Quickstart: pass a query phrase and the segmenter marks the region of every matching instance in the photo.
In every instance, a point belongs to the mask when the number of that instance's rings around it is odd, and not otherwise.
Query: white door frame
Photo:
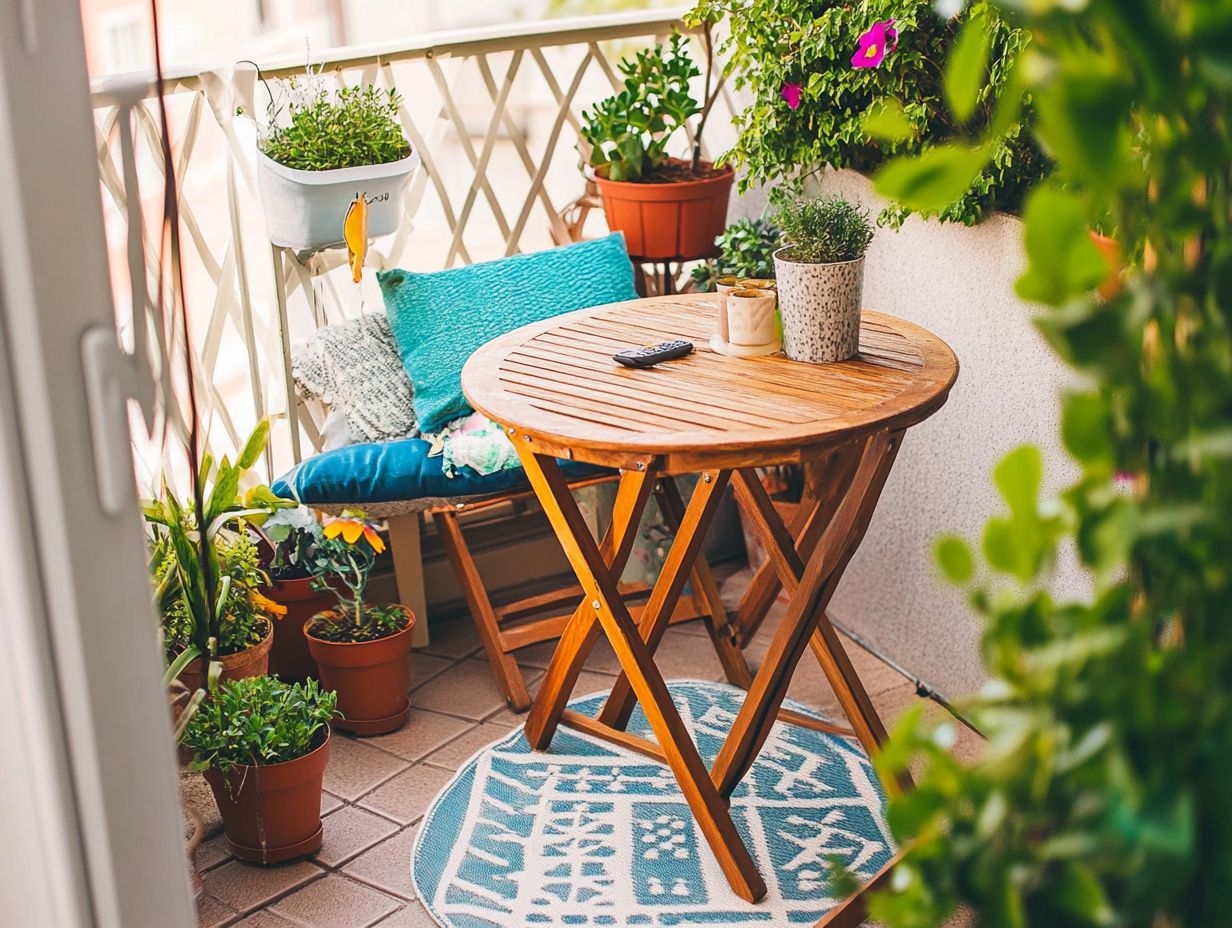
[[[119,515],[107,515],[99,504],[81,360],[81,337],[90,327],[114,325],[81,19],[77,0],[0,0],[0,242],[0,609],[0,891],[0,923],[17,927],[189,928],[195,920],[186,872],[174,757],[135,491]],[[128,432],[122,408],[103,427]]]

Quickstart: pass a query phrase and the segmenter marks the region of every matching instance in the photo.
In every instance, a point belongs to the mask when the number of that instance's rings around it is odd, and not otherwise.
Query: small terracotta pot
[[[304,631],[306,624],[316,615],[331,608],[337,600],[332,590],[317,591],[312,588],[313,578],[274,580],[264,592],[269,598],[287,608],[287,614],[273,621],[274,630],[269,662],[270,672],[284,680],[298,682],[317,677],[317,668],[310,653]]]
[[[205,770],[204,777],[211,787],[223,822],[228,846],[237,857],[258,864],[273,864],[315,853],[322,845],[322,827],[320,815],[324,771],[329,757],[330,735],[327,727],[321,745],[302,757],[279,764],[237,767],[225,775],[214,769]]]
[[[219,682],[265,675],[269,667],[269,656],[273,640],[272,624],[267,621],[266,634],[260,642],[236,653],[222,656],[218,659],[222,666]],[[205,675],[204,659],[198,659],[185,668],[178,678],[191,692],[204,687]]]
[[[344,718],[334,722],[335,727],[360,736],[378,735],[396,730],[404,723],[409,713],[409,659],[416,616],[409,610],[398,604],[409,620],[404,630],[385,638],[366,642],[333,642],[314,637],[310,624],[304,631],[310,652],[317,665],[323,688],[337,692],[337,708]]]
[[[654,261],[692,260],[715,256],[718,251],[714,240],[724,232],[734,171],[726,166],[720,173],[712,177],[668,183],[641,183],[612,181],[603,176],[603,167],[596,172],[595,180],[601,195],[609,229],[623,233],[629,255],[635,260]]]

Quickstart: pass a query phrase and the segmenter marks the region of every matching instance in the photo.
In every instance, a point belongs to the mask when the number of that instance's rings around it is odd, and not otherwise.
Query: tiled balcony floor
[[[246,865],[229,857],[221,833],[202,844],[197,857],[205,885],[197,911],[201,926],[241,925],[256,928],[315,926],[322,928],[410,928],[435,924],[415,899],[410,877],[411,851],[417,825],[428,804],[461,764],[481,747],[508,732],[523,719],[505,709],[471,623],[461,621],[432,627],[432,645],[412,656],[412,716],[402,731],[364,740],[336,734],[325,779],[324,846],[313,859],[269,868]],[[658,651],[659,665],[666,678],[723,679],[723,674],[700,622],[672,627]],[[848,643],[850,656],[887,725],[917,698],[911,682],[855,643]],[[790,696],[841,719],[841,712],[817,665],[806,656],[790,689]],[[611,650],[603,643],[591,658],[575,692],[579,695],[609,689],[619,668]],[[534,691],[556,643],[550,642],[518,652],[530,689]],[[778,605],[749,651],[750,662],[758,662],[783,611]],[[189,789],[188,801],[198,806],[208,821],[218,821],[207,790]],[[731,576],[723,589],[725,598],[738,593],[748,572]],[[975,737],[960,725],[959,751],[972,750]]]

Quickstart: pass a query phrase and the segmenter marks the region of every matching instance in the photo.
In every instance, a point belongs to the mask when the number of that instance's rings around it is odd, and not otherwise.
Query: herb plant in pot
[[[184,729],[182,744],[193,752],[192,768],[202,772],[213,793],[224,824],[228,846],[242,860],[271,865],[316,852],[322,844],[321,804],[323,775],[329,757],[330,723],[335,714],[336,694],[321,690],[315,681],[289,684],[267,675],[225,682],[199,705]]]
[[[317,669],[310,653],[304,631],[306,625],[319,613],[329,609],[335,599],[335,590],[319,581],[329,582],[326,572],[331,562],[329,555],[321,548],[324,538],[321,525],[309,507],[299,506],[277,511],[259,527],[268,545],[268,563],[266,569],[270,581],[266,591],[268,598],[285,608],[286,612],[274,622],[273,644],[270,654],[270,671],[285,680],[303,680],[317,676]]]
[[[789,202],[779,209],[777,220],[786,243],[774,256],[785,355],[796,360],[820,363],[843,361],[855,355],[858,349],[865,251],[873,238],[873,226],[866,211],[837,195]]]
[[[376,557],[386,547],[374,527],[360,515],[350,514],[326,522],[321,548],[330,563],[326,571],[338,579],[337,606],[316,616],[305,629],[309,650],[316,663],[323,686],[338,693],[338,708],[342,716],[335,726],[361,736],[382,734],[398,729],[409,715],[409,660],[415,616],[402,604],[368,603],[365,597],[367,582]],[[323,578],[316,580],[319,589],[329,589]]]
[[[344,243],[343,224],[350,203],[361,193],[367,204],[367,226],[370,237],[392,233],[397,228],[403,190],[419,165],[420,158],[406,139],[397,115],[402,100],[396,91],[369,86],[342,87],[331,94],[315,73],[288,85],[287,119],[279,123],[283,111],[271,102],[269,124],[258,145],[258,181],[272,243],[302,253]]]
[[[689,56],[686,37],[676,32],[667,43],[622,60],[618,66],[625,79],[624,88],[583,114],[582,136],[591,147],[590,159],[610,230],[623,232],[630,256],[647,261],[672,261],[709,257],[716,253],[715,238],[723,232],[734,174],[730,167],[717,167],[701,160],[700,137],[718,90],[711,91],[712,68],[707,67],[705,100],[700,105],[690,92],[689,81],[701,73]],[[700,113],[691,161],[667,157],[667,148],[672,137]],[[705,34],[708,51],[711,47],[708,28]]]

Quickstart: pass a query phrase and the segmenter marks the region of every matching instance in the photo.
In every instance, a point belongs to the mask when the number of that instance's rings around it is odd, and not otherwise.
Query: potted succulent
[[[419,157],[407,140],[397,117],[402,100],[396,90],[358,85],[329,92],[317,74],[311,70],[306,78],[288,83],[285,121],[271,94],[268,123],[258,144],[258,180],[271,242],[302,253],[344,243],[343,222],[352,201],[361,193],[367,205],[367,230],[370,237],[389,234],[397,228],[403,190],[419,164]]]
[[[335,715],[336,695],[320,689],[315,681],[287,683],[266,675],[225,682],[200,704],[183,730],[182,744],[193,752],[192,769],[201,771],[210,786],[221,815],[229,848],[239,859],[270,865],[316,852],[322,844],[321,806],[323,775],[329,757],[330,721]]]
[[[610,229],[623,233],[630,256],[647,261],[676,261],[714,256],[715,239],[724,229],[734,173],[730,167],[719,167],[701,160],[701,135],[718,90],[711,90],[713,68],[708,61],[704,99],[700,105],[689,89],[689,81],[701,73],[688,54],[686,37],[676,31],[668,42],[622,60],[618,66],[625,79],[623,89],[583,114],[582,135],[591,148],[590,161]],[[694,116],[700,114],[691,161],[667,157],[668,142]],[[713,56],[709,28],[704,31],[708,58]]]
[[[316,663],[323,686],[338,693],[338,708],[343,717],[335,725],[360,736],[382,734],[400,728],[409,713],[409,660],[415,615],[401,604],[367,602],[365,596],[367,582],[376,557],[386,546],[374,526],[358,513],[349,512],[324,524],[321,549],[328,562],[327,572],[337,578],[336,607],[317,615],[305,628],[309,650]],[[319,589],[329,589],[320,576],[316,582]]]
[[[874,232],[868,212],[837,195],[817,198],[789,201],[778,211],[777,220],[787,244],[773,254],[782,321],[784,353],[792,359],[820,363],[844,361],[858,351],[864,256]]]
[[[259,591],[268,579],[260,567],[257,550],[244,527],[249,521],[259,521],[278,508],[297,504],[277,498],[267,487],[258,486],[241,495],[239,485],[258,460],[268,440],[269,422],[260,422],[232,465],[225,456],[216,466],[208,453],[197,468],[202,490],[202,508],[181,501],[164,478],[160,496],[142,504],[150,535],[151,569],[168,663],[179,668],[177,676],[190,692],[204,686],[207,666],[217,662],[222,680],[261,675],[267,671],[272,629],[271,618],[286,611]]]
[[[329,608],[335,598],[334,589],[322,586],[319,580],[326,577],[331,560],[322,547],[324,537],[321,526],[312,509],[303,505],[276,511],[258,528],[267,548],[266,571],[269,581],[264,594],[286,610],[275,622],[272,647],[270,653],[270,671],[285,680],[303,680],[317,676],[317,669],[308,648],[304,628],[313,617]]]

